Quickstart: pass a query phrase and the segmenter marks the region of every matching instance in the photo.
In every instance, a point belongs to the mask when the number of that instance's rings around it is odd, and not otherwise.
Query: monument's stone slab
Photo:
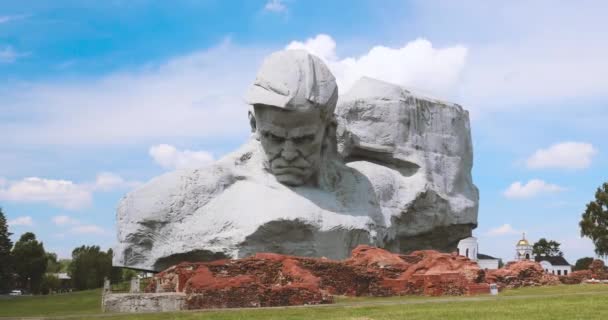
[[[458,241],[470,235],[477,222],[478,192],[471,179],[472,153],[468,113],[459,106],[416,95],[400,87],[371,79],[361,79],[348,94],[341,97],[337,107],[338,91],[333,75],[320,59],[303,51],[289,50],[273,54],[265,61],[247,97],[252,106],[249,114],[253,136],[244,146],[209,166],[172,172],[156,178],[128,194],[118,205],[117,220],[119,245],[115,248],[114,265],[147,270],[161,270],[183,261],[207,261],[225,258],[242,258],[261,252],[343,259],[359,244],[373,245],[397,252],[409,252],[416,249],[455,250]]]
[[[103,312],[118,313],[155,312],[166,312],[184,310],[188,307],[186,301],[187,295],[183,293],[170,292],[172,293],[107,293],[102,296],[102,308]]]

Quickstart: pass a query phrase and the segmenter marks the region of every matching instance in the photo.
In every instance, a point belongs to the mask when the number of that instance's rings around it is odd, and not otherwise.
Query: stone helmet
[[[338,89],[335,78],[324,62],[319,58],[304,50],[286,50],[273,53],[265,59],[257,74],[254,82],[246,96],[246,102],[251,105],[267,105],[289,110],[308,110],[312,108],[320,108],[323,115],[333,115],[338,97]]]

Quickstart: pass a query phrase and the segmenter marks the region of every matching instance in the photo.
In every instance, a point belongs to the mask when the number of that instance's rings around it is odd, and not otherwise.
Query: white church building
[[[567,275],[572,272],[572,267],[563,256],[534,256],[533,251],[533,247],[525,237],[524,233],[522,237],[517,243],[515,247],[516,251],[515,258],[516,261],[528,260],[539,262],[543,269],[548,273],[558,275]],[[481,269],[498,269],[499,265],[499,259],[483,254],[479,253],[477,238],[473,237],[467,237],[469,238],[462,239],[457,246],[459,255],[464,256],[477,263]]]
[[[477,238],[473,237],[468,237],[460,241],[457,247],[458,253],[459,255],[464,256],[477,263],[481,269],[499,269],[499,259],[491,256],[479,253]]]
[[[538,256],[534,257],[533,252],[533,247],[525,238],[525,233],[520,240],[516,243],[516,253],[515,258],[517,261],[526,260],[533,260],[540,263],[545,272],[557,275],[567,275],[572,272],[571,266],[566,259],[562,256]]]

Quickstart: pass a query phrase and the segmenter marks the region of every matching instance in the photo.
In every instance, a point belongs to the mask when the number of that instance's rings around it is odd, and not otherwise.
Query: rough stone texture
[[[264,61],[257,74],[253,84],[248,91],[245,99],[249,105],[261,104],[273,106],[283,109],[294,110],[331,105],[332,99],[334,107],[338,92],[334,76],[320,59],[304,50],[287,50],[274,53]]]
[[[551,285],[555,285],[560,283],[559,277],[551,274],[545,273],[544,270],[538,262],[525,260],[521,261],[509,262],[504,268],[493,270],[488,270],[486,273],[486,279],[488,283],[496,283],[500,289],[509,288],[515,288],[531,286]]]
[[[186,300],[187,295],[183,293],[108,293],[103,295],[102,300],[102,308],[104,312],[160,312],[184,310],[187,307]]]
[[[484,282],[484,272],[473,262],[464,257],[453,254],[447,254],[429,250],[413,252],[409,255],[394,254],[382,249],[366,246],[358,246],[353,252],[351,258],[340,261],[318,258],[311,258],[262,253],[247,258],[235,260],[223,260],[205,263],[181,263],[156,275],[157,281],[152,281],[145,291],[154,293],[159,282],[165,291],[183,292],[188,295],[185,306],[189,309],[276,306],[331,303],[333,295],[364,296],[423,295],[455,295],[489,293],[489,285]]]
[[[346,95],[341,96],[336,111],[338,126],[337,135],[339,152],[346,161],[369,179],[382,203],[382,211],[388,227],[388,237],[384,246],[392,251],[405,252],[427,248],[451,252],[455,250],[458,241],[471,235],[471,230],[477,226],[478,191],[472,181],[471,171],[473,163],[473,154],[468,113],[461,106],[417,95],[396,85],[369,78],[361,78]]]
[[[122,198],[117,211],[118,244],[115,249],[114,265],[146,270],[162,270],[181,261],[210,261],[226,258],[243,258],[262,251],[291,255],[345,259],[358,244],[372,245],[403,253],[421,249],[435,249],[447,252],[454,251],[459,240],[470,236],[477,223],[478,194],[471,178],[472,152],[468,113],[459,106],[415,95],[397,86],[370,79],[363,79],[339,100],[335,115],[329,116],[323,135],[323,147],[311,185],[291,186],[268,167],[268,149],[257,130],[255,117],[251,115],[254,134],[244,146],[207,167],[171,172],[156,178]],[[333,110],[336,92],[333,77],[319,59],[302,57],[302,53],[289,53],[270,56],[280,62],[280,73],[264,71],[264,66],[275,66],[266,61],[249,98],[258,102],[270,96],[280,109],[283,104],[297,104],[283,112],[304,112],[296,107],[309,104],[327,103],[323,110]],[[279,75],[297,73],[284,79]]]

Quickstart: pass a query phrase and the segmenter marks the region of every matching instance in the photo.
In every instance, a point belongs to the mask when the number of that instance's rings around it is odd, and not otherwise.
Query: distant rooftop
[[[553,265],[556,266],[568,266],[570,265],[567,261],[563,256],[536,256],[535,259],[536,262],[547,261]]]
[[[493,259],[494,260],[498,260],[498,258],[493,257],[489,255],[478,253],[477,256],[478,259],[487,260]]]

